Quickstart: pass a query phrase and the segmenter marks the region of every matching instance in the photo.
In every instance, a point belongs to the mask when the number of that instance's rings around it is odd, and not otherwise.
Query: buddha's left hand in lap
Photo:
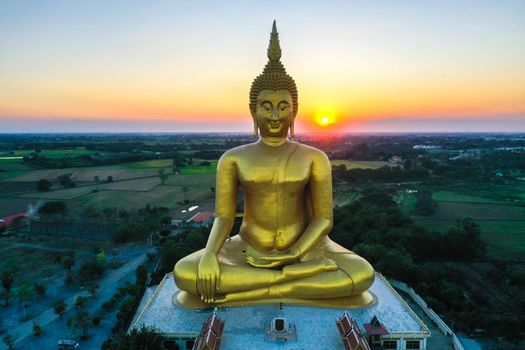
[[[246,260],[250,265],[254,267],[265,268],[270,268],[297,263],[299,259],[299,254],[291,252],[286,253],[276,253],[258,256],[248,256]]]

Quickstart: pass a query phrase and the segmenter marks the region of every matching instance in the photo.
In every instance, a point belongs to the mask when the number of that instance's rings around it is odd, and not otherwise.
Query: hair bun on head
[[[255,78],[251,86],[250,93],[250,110],[254,113],[256,109],[257,98],[260,92],[264,90],[286,90],[290,92],[293,102],[293,113],[296,114],[298,109],[298,94],[297,87],[293,78],[287,74],[286,70],[280,61],[281,55],[281,50],[275,21],[274,20],[269,46],[267,51],[267,55],[269,60],[265,66],[263,72]]]

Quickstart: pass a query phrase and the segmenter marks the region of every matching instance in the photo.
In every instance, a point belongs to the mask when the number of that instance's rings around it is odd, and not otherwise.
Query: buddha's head
[[[298,92],[295,82],[292,77],[287,74],[283,65],[280,61],[281,53],[276,25],[274,20],[268,52],[268,62],[264,68],[263,72],[253,81],[250,91],[250,109],[254,124],[254,134],[260,131],[261,137],[283,138],[287,136],[289,128],[293,137],[294,130],[294,122],[298,107]]]

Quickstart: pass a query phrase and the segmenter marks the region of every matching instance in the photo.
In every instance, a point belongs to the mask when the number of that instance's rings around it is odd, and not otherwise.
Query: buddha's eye
[[[262,104],[262,106],[266,111],[270,111],[272,108],[271,104],[267,102],[266,102]]]
[[[289,104],[287,102],[283,102],[279,104],[280,110],[283,111],[284,111],[289,108]]]

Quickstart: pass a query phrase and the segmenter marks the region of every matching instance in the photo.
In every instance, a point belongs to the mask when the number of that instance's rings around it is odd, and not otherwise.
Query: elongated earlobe
[[[258,125],[255,119],[253,121],[254,128],[253,131],[253,135],[256,136],[258,135]]]
[[[290,126],[290,135],[292,138],[295,137],[294,122],[292,122]]]

